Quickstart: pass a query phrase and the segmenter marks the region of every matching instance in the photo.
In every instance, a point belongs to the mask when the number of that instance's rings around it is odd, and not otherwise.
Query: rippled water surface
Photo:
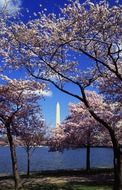
[[[73,150],[66,150],[62,153],[58,152],[50,152],[48,151],[48,147],[39,147],[37,148],[36,148],[32,155],[31,160],[31,171],[53,170],[58,169],[76,169],[85,168],[86,160],[86,149],[84,148]],[[111,148],[91,148],[91,167],[112,167],[113,165],[113,153]],[[12,169],[11,168],[11,161],[9,147],[0,147],[0,173],[11,173]],[[24,149],[25,148],[19,147],[17,149],[17,155],[19,166],[19,170],[25,172],[26,170],[26,153]]]

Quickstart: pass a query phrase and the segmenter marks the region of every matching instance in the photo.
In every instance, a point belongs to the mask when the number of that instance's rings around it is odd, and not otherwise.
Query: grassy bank
[[[50,171],[38,173],[31,173],[30,177],[28,177],[25,175],[21,175],[21,181],[23,189],[24,190],[112,190],[113,178],[113,174],[112,170],[100,169],[101,170],[95,169],[88,172],[87,172],[84,170],[74,170]],[[0,190],[14,190],[14,184],[12,178],[12,176],[3,176],[5,177],[0,177]]]
[[[112,187],[104,186],[88,185],[74,184],[70,184],[70,183],[68,184],[62,184],[64,185],[60,184],[61,185],[57,184],[59,185],[53,184],[48,184],[38,185],[34,185],[29,187],[29,186],[24,189],[29,190],[112,190]]]
[[[112,190],[112,186],[101,185],[97,186],[99,185],[91,185],[83,184],[85,185],[73,183],[65,183],[63,184],[28,184],[27,186],[27,184],[23,186],[22,190]],[[14,187],[11,187],[14,185],[10,186],[6,185],[4,187],[0,187],[0,190],[14,190]]]

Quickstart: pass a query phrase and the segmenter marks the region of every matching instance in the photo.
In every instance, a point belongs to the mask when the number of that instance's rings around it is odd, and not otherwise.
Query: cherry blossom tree
[[[122,37],[121,26],[121,12],[122,6],[117,4],[112,6],[110,6],[105,0],[95,4],[90,1],[87,1],[81,5],[79,1],[75,1],[68,4],[66,7],[61,10],[61,15],[58,16],[53,13],[48,15],[39,12],[40,17],[27,23],[14,24],[7,27],[4,34],[1,35],[2,42],[5,48],[0,50],[0,54],[4,56],[5,61],[16,68],[21,65],[25,67],[30,74],[34,77],[51,83],[57,88],[63,92],[72,96],[83,102],[89,112],[94,119],[107,129],[110,135],[113,147],[115,162],[114,166],[115,180],[114,189],[119,190],[122,183],[121,179],[120,158],[121,156],[120,145],[116,136],[116,132],[110,122],[100,114],[97,113],[97,110],[91,107],[86,94],[86,88],[95,86],[99,92],[103,93],[106,100],[111,97],[111,100],[115,100],[116,106],[119,109],[121,105],[121,92],[120,87],[122,83],[121,69],[122,67],[122,50],[121,41]],[[80,89],[78,93],[67,88],[67,83],[75,86]],[[90,61],[90,65],[84,62],[82,55],[88,57]],[[87,65],[83,69],[83,65]],[[115,85],[115,80],[116,82],[116,88]],[[106,85],[106,81],[108,85]]]
[[[40,96],[39,91],[42,91],[44,87],[44,85],[37,83],[33,81],[32,82],[27,80],[23,81],[23,80],[16,81],[18,80],[11,80],[5,84],[1,85],[0,86],[0,100],[1,98],[0,107],[1,107],[0,112],[0,120],[4,126],[8,139],[10,147],[11,158],[12,162],[13,173],[15,184],[15,189],[18,190],[20,185],[20,180],[18,172],[17,164],[17,160],[15,146],[13,135],[14,134],[16,134],[18,125],[14,126],[14,121],[24,116],[28,110],[32,110],[32,105],[33,107],[36,103],[37,105],[37,100],[39,100]],[[38,90],[38,94],[37,92]]]
[[[49,145],[52,151],[53,150],[59,150],[61,151],[65,149],[63,148],[74,148],[81,147],[85,146],[87,149],[87,154],[86,167],[88,171],[90,168],[90,146],[112,146],[112,144],[108,131],[104,128],[103,128],[101,124],[94,119],[90,114],[85,105],[81,102],[77,104],[70,104],[70,114],[68,118],[61,124],[60,128],[56,129],[52,134],[52,136],[50,140],[49,141]],[[121,129],[119,124],[121,121],[120,117],[116,119],[115,114],[116,110],[113,109],[113,105],[109,105],[105,102],[104,101],[103,97],[99,95],[94,92],[87,91],[86,93],[90,106],[93,110],[97,111],[97,115],[98,114],[107,120],[111,125],[115,131],[117,138],[118,142],[121,143],[121,137],[122,132],[120,132],[120,128]]]
[[[44,141],[45,137],[46,126],[42,117],[42,112],[40,108],[41,107],[35,106],[37,107],[34,107],[25,114],[27,115],[25,115],[19,119],[17,117],[17,121],[13,124],[18,126],[17,130],[17,134],[21,140],[21,143],[25,150],[27,154],[27,174],[29,177],[30,173],[30,161],[32,154],[39,145]]]
[[[102,134],[101,135],[99,131],[100,130],[96,131],[95,127],[92,126],[92,122],[89,126],[85,123],[82,127],[82,122],[77,122],[80,121],[73,117],[73,115],[70,115],[63,123],[60,127],[60,128],[53,130],[53,131],[48,141],[48,144],[50,148],[50,151],[59,151],[63,152],[65,148],[66,149],[71,149],[69,148],[75,149],[85,147],[86,149],[86,170],[89,171],[91,167],[90,166],[90,147],[93,146],[103,145],[102,144],[101,140],[100,142],[98,141],[102,139],[103,135]],[[75,117],[76,116],[78,118],[76,113]],[[99,137],[98,135],[99,133]],[[97,127],[98,129],[98,126]]]

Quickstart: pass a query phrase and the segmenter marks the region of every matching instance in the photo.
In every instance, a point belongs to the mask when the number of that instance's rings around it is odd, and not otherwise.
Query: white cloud
[[[34,93],[38,95],[41,95],[45,97],[51,97],[53,94],[51,90],[36,90],[32,91],[30,90],[26,90],[25,89],[24,94],[31,94],[32,93],[33,94]],[[7,82],[12,82],[13,80],[6,76],[7,75],[0,74],[0,79]]]
[[[48,90],[49,91],[44,90],[42,91],[35,92],[41,94],[42,96],[51,97],[52,95],[52,91]]]
[[[36,90],[32,91],[30,90],[26,90],[25,89],[24,94],[30,95],[33,94],[40,95],[46,97],[51,97],[52,95],[52,91],[48,90],[49,91],[45,90]]]
[[[7,9],[8,13],[12,14],[18,12],[21,6],[22,2],[22,0],[0,0],[0,9],[5,8],[6,11]]]
[[[43,96],[51,97],[52,95],[52,91],[44,91],[42,92]]]
[[[0,74],[0,78],[5,81],[11,82],[12,80],[8,77],[6,75]]]

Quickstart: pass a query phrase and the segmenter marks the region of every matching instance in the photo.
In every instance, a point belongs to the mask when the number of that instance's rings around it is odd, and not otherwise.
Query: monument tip
[[[59,127],[60,123],[60,106],[59,102],[57,102],[56,107],[56,127]]]

